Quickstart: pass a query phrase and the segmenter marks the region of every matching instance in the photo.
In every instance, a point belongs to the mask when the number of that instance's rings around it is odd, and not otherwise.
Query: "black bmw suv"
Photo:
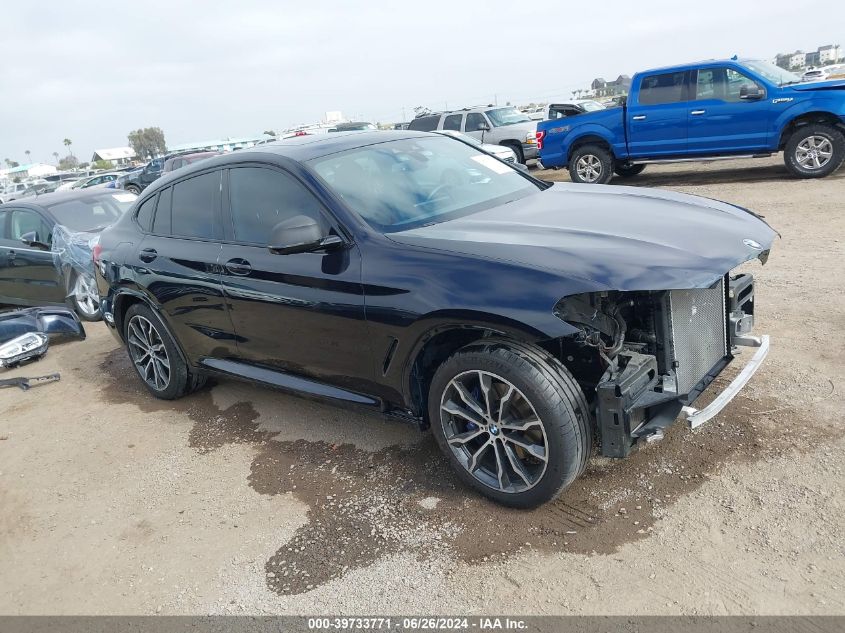
[[[639,441],[656,441],[679,415],[696,427],[717,413],[758,368],[768,350],[768,337],[753,338],[754,288],[751,276],[730,271],[748,259],[766,260],[775,232],[755,214],[729,204],[674,193],[542,182],[457,139],[425,133],[398,131],[339,133],[325,137],[301,136],[201,162],[162,178],[148,188],[129,213],[102,234],[96,265],[104,318],[124,344],[141,380],[154,396],[172,400],[200,387],[208,374],[239,377],[294,392],[364,407],[431,427],[442,450],[465,482],[501,503],[527,508],[551,499],[582,473],[596,437],[603,455],[624,457]],[[707,408],[695,409],[693,402],[734,357],[740,346],[757,347],[746,368]]]

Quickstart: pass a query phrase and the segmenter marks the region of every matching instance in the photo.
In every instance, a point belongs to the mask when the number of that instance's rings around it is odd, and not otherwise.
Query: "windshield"
[[[603,105],[595,101],[590,100],[584,101],[579,104],[586,112],[590,112],[605,109]]]
[[[540,191],[540,187],[503,162],[470,146],[441,137],[396,140],[363,147],[311,160],[311,164],[317,173],[346,203],[375,229],[387,233],[401,231],[451,219],[504,204]]]
[[[113,223],[122,216],[125,211],[131,207],[137,196],[128,192],[101,195],[91,195],[49,205],[48,208],[59,224],[63,225],[74,231],[89,231],[103,228]]]
[[[514,107],[495,108],[485,112],[494,126],[498,127],[510,125],[523,122],[530,122],[531,120],[529,116]]]
[[[758,60],[741,62],[744,66],[760,75],[764,78],[780,87],[801,82],[801,79],[795,74],[769,62]]]

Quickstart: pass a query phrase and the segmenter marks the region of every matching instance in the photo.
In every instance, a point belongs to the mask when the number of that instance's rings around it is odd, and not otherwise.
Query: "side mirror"
[[[764,97],[764,93],[756,83],[749,84],[747,83],[740,86],[739,98],[745,100],[759,100]]]
[[[31,231],[26,233],[25,233],[20,237],[20,241],[29,246],[43,250],[50,250],[50,246],[48,244],[41,242],[37,239],[38,237],[36,231]]]
[[[479,125],[478,129],[483,132],[490,131],[490,127],[488,123],[487,122],[483,122]]]
[[[297,215],[281,222],[274,226],[271,235],[270,243],[268,249],[271,253],[284,255],[334,249],[343,244],[342,238],[335,235],[325,235],[324,230],[316,220],[304,215]]]

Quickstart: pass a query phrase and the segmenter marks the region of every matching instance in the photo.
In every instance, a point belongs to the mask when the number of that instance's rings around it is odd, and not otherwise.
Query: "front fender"
[[[773,145],[779,143],[785,129],[795,120],[803,115],[810,113],[829,113],[845,122],[845,92],[840,96],[819,96],[815,95],[810,98],[806,98],[802,96],[791,96],[795,100],[784,109],[776,114],[773,120]],[[773,99],[789,99],[791,95],[781,94]],[[777,107],[777,103],[773,107]]]

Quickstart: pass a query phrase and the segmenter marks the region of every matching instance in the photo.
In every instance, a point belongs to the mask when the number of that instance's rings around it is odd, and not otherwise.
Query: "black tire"
[[[514,143],[502,143],[502,145],[511,149],[514,153],[516,157],[516,162],[524,165],[525,161],[524,154],[522,148],[518,145]]]
[[[623,164],[616,164],[614,171],[615,174],[623,178],[629,178],[638,175],[645,169],[646,165],[644,164],[632,164],[627,165]]]
[[[792,133],[787,142],[784,151],[784,161],[786,166],[792,174],[800,178],[821,178],[829,175],[838,169],[845,159],[845,135],[837,128],[824,124],[809,124],[798,128]],[[814,167],[811,153],[813,144],[817,144],[816,151],[821,152],[825,147],[830,148],[830,153],[823,164],[818,167]],[[817,156],[820,162],[826,157],[820,152]],[[807,165],[801,160],[808,161]]]
[[[99,298],[97,301],[96,311],[91,311],[88,306],[84,306],[78,299],[75,292],[77,283],[80,273],[74,270],[69,274],[68,295],[70,299],[71,306],[81,320],[89,322],[96,322],[102,320],[102,313],[99,304]],[[95,284],[93,279],[89,282]]]
[[[130,193],[137,195],[141,194],[141,188],[136,185],[132,184],[125,186],[125,190]]]
[[[614,170],[614,162],[613,157],[609,151],[598,145],[589,144],[576,148],[571,156],[568,167],[572,182],[590,184],[606,184],[611,180]]]
[[[429,419],[437,442],[462,481],[498,503],[512,507],[531,508],[553,499],[584,471],[591,449],[592,438],[589,409],[584,394],[571,374],[559,361],[540,348],[511,340],[491,338],[474,342],[459,350],[438,368],[431,383],[428,400]],[[545,445],[546,465],[531,486],[521,492],[498,489],[484,483],[468,470],[448,441],[447,436],[456,417],[441,411],[441,404],[453,388],[453,381],[478,371],[499,377],[514,387],[522,398],[529,403],[542,427]],[[506,430],[491,431],[492,424],[488,427],[487,438],[504,446]],[[498,447],[492,457],[487,452],[487,458],[498,457]],[[492,437],[494,432],[501,433],[502,437]],[[456,436],[453,432],[450,436],[454,441]]]
[[[146,305],[142,303],[136,303],[127,310],[124,320],[124,338],[129,356],[136,371],[144,384],[154,397],[166,400],[178,399],[199,388],[205,383],[205,377],[197,373],[193,374],[182,358],[181,354],[167,328],[157,314]],[[138,362],[138,349],[131,340],[133,325],[140,326],[136,318],[143,319],[152,326],[166,353],[166,359],[169,366],[169,373],[165,384],[153,385],[143,372]],[[160,364],[153,371],[161,368]]]

